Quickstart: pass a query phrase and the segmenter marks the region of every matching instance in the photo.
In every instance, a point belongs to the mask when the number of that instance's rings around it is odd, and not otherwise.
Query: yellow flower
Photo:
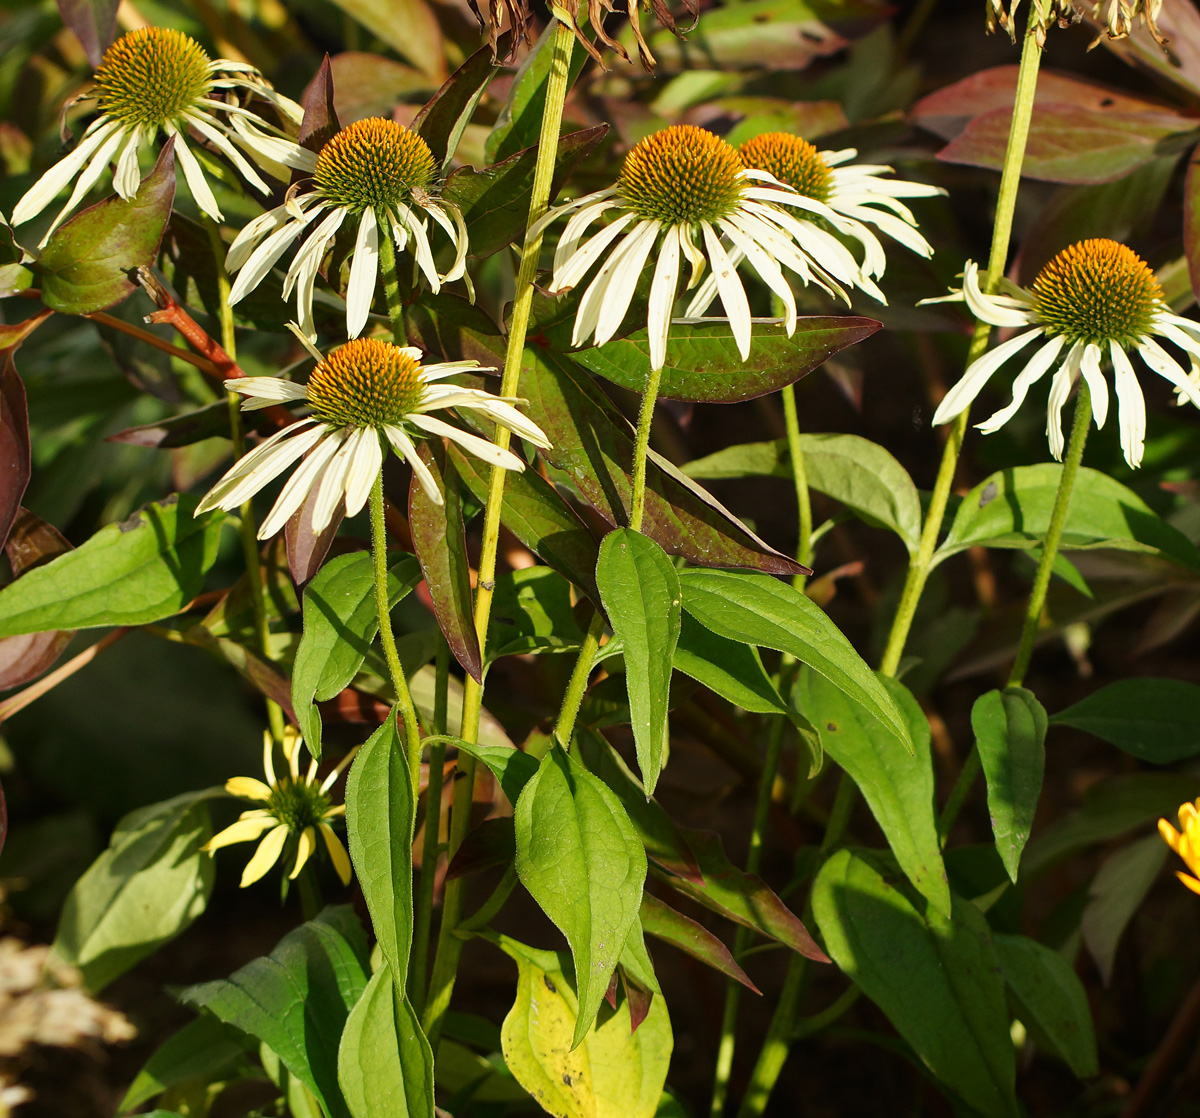
[[[1200,895],[1200,800],[1185,803],[1179,808],[1178,816],[1182,833],[1178,832],[1166,819],[1160,819],[1158,825],[1160,834],[1169,847],[1181,857],[1194,876],[1177,871],[1177,875],[1182,883],[1194,892]]]
[[[243,871],[240,886],[245,887],[260,879],[280,858],[288,841],[294,837],[297,845],[296,859],[289,878],[295,880],[316,848],[317,832],[321,835],[335,869],[344,885],[351,879],[351,864],[343,844],[332,828],[330,821],[345,815],[345,804],[331,804],[329,790],[358,750],[351,750],[321,783],[317,783],[317,761],[313,759],[303,779],[299,769],[302,738],[290,725],[285,731],[282,749],[288,764],[288,772],[280,778],[276,776],[272,760],[273,742],[269,733],[264,733],[263,764],[266,782],[250,777],[234,777],[224,787],[230,795],[264,804],[262,808],[243,812],[237,821],[213,837],[202,849],[210,852],[235,843],[263,839]]]

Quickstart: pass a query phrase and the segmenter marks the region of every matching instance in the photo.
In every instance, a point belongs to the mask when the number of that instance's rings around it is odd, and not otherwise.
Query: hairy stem
[[[377,215],[377,221],[380,227],[379,248],[379,262],[383,279],[391,329],[394,344],[402,346],[407,345],[407,335],[404,320],[404,310],[400,289],[396,255],[389,222],[386,215]]]
[[[651,370],[648,375],[640,407],[636,436],[634,457],[631,505],[629,527],[640,532],[644,516],[647,463],[650,433],[662,372],[661,368]]]
[[[796,559],[799,564],[805,567],[811,566],[812,552],[812,508],[803,451],[801,445],[795,389],[795,384],[784,387],[781,394],[782,398],[790,462],[798,509],[799,536]],[[796,589],[802,590],[807,576],[798,573],[792,581]]]
[[[593,666],[600,639],[605,627],[603,616],[598,609],[593,614],[582,646],[567,687],[554,731],[555,737],[564,748],[569,748],[575,723]]]

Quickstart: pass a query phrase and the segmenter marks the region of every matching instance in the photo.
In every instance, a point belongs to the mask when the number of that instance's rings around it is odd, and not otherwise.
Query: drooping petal
[[[351,879],[352,871],[350,860],[339,838],[327,823],[322,822],[319,827],[332,863],[343,885],[348,885]]]
[[[1043,336],[1042,328],[1036,328],[1014,336],[970,365],[962,377],[944,397],[936,410],[933,420],[934,425],[943,424],[954,418],[970,405],[994,373],[1010,358],[1037,338]]]
[[[375,480],[378,476],[382,465],[382,451],[378,432],[372,427],[358,430],[351,456],[350,466],[345,485],[346,516],[355,516],[365,505]]]
[[[424,415],[414,415],[409,418],[414,425],[430,434],[447,437],[468,452],[492,465],[518,472],[524,471],[525,463],[510,451],[500,448],[490,441],[466,432],[432,416]]]
[[[673,226],[667,230],[656,264],[650,292],[647,319],[651,368],[657,370],[664,366],[671,321],[671,313],[675,302],[679,276],[680,260],[679,228]]]
[[[138,158],[141,135],[141,129],[135,126],[130,131],[124,147],[117,159],[113,179],[114,190],[122,198],[128,200],[134,198],[141,183],[141,176]]]
[[[1200,408],[1200,391],[1176,361],[1151,338],[1147,337],[1142,339],[1138,346],[1139,353],[1153,371],[1164,377],[1196,406]]]
[[[1101,370],[1101,350],[1097,344],[1088,344],[1084,347],[1080,364],[1081,373],[1090,390],[1093,414],[1097,429],[1102,428],[1107,417],[1109,398],[1108,386]]]
[[[205,175],[199,163],[190,149],[182,132],[171,124],[166,124],[163,130],[175,137],[174,153],[197,205],[201,212],[218,222],[223,220],[223,215]]]
[[[268,832],[259,845],[255,853],[246,866],[241,877],[240,887],[247,887],[262,878],[278,860],[289,833],[287,825],[281,823]]]
[[[314,445],[324,435],[324,427],[315,425],[315,420],[309,419],[285,428],[244,456],[220,479],[197,505],[196,516],[213,508],[235,509],[273,480]]]
[[[258,531],[258,539],[268,539],[281,529],[288,519],[304,501],[316,479],[346,437],[345,429],[337,430],[326,430],[325,436],[317,444],[288,480],[275,504]]]
[[[281,227],[289,218],[289,212],[286,206],[279,206],[266,211],[250,221],[237,235],[227,251],[225,263],[226,271],[232,275],[240,269],[263,238]]]
[[[1146,411],[1143,393],[1131,363],[1123,348],[1115,341],[1110,343],[1109,349],[1114,371],[1114,383],[1119,409],[1118,418],[1121,448],[1126,461],[1131,468],[1139,468],[1143,456],[1146,427]]]
[[[34,218],[70,183],[76,178],[92,156],[115,134],[120,135],[124,130],[118,121],[100,118],[84,135],[77,146],[61,160],[45,172],[22,197],[17,203],[11,214],[11,226],[18,226]],[[108,162],[105,158],[101,166]]]
[[[708,222],[702,222],[701,228],[706,250],[734,339],[743,360],[749,357],[752,328],[749,307],[744,289],[717,235]]]
[[[347,312],[346,316],[347,332],[350,339],[357,338],[365,326],[369,317],[379,271],[379,229],[373,209],[369,207],[361,213],[355,244],[346,295]]]
[[[734,245],[744,253],[747,260],[782,303],[784,310],[784,324],[786,333],[790,336],[794,333],[797,320],[797,311],[793,293],[777,262],[751,238],[747,236],[732,222],[720,222],[721,227]]]
[[[239,798],[262,801],[268,801],[271,795],[271,787],[256,778],[240,776],[228,779],[225,785],[226,792]]]
[[[76,206],[91,190],[107,170],[109,163],[116,153],[124,136],[124,131],[116,131],[108,136],[104,143],[95,151],[77,179],[67,202],[55,218],[39,243],[39,247],[44,247],[52,235]]]
[[[600,302],[594,330],[595,345],[604,345],[619,330],[637,287],[638,282],[651,250],[656,242],[659,229],[659,222],[646,222],[639,226],[640,232],[635,232],[622,246],[620,257],[610,277],[606,291],[606,298]]]
[[[289,875],[289,879],[293,880],[299,876],[308,860],[316,848],[314,827],[310,826],[303,829],[299,837],[297,855],[294,867]]]
[[[1010,404],[996,412],[987,420],[976,425],[978,430],[985,434],[991,434],[1009,421],[1023,403],[1030,389],[1040,380],[1056,361],[1065,343],[1065,335],[1057,335],[1037,350],[1013,383],[1013,398]]]
[[[241,258],[245,249],[240,249],[238,240],[231,246],[230,255],[237,249],[240,265],[230,292],[229,301],[231,305],[236,304],[260,283],[271,270],[279,258],[304,230],[308,221],[315,217],[315,213],[305,215],[304,221],[289,217],[281,225],[262,240],[243,262]]]
[[[1063,364],[1053,376],[1048,400],[1047,433],[1051,453],[1055,459],[1061,461],[1065,445],[1065,441],[1062,428],[1062,410],[1069,396],[1072,387],[1079,374],[1084,344],[1076,341],[1071,347]]]
[[[253,841],[257,839],[275,823],[274,817],[264,813],[260,818],[238,820],[212,837],[201,849],[210,853],[227,846],[246,841]]]
[[[330,524],[337,508],[344,501],[346,488],[345,481],[351,465],[355,435],[351,435],[341,446],[325,468],[315,485],[317,496],[312,507],[312,527],[315,532],[321,532]]]
[[[246,397],[241,406],[244,412],[264,408],[276,403],[283,403],[306,399],[307,393],[305,387],[279,377],[262,376],[233,378],[224,381],[227,391],[234,391]]]
[[[444,500],[428,467],[421,459],[412,441],[403,430],[395,426],[387,426],[383,428],[385,436],[396,451],[411,467],[421,489],[429,500],[436,505],[440,506],[444,504]]]
[[[596,234],[583,246],[564,259],[561,265],[556,264],[549,289],[551,294],[560,294],[574,287],[618,236],[634,219],[635,215],[630,213],[622,215]]]
[[[651,220],[646,220],[638,223],[623,239],[618,247],[612,251],[585,291],[578,308],[572,336],[572,345],[579,345],[596,330],[600,315],[609,297],[610,284],[629,254],[638,250],[641,239],[648,235],[652,238],[658,234],[659,222]],[[623,316],[632,298],[632,288],[624,294]],[[617,291],[614,297],[621,298],[623,292]]]

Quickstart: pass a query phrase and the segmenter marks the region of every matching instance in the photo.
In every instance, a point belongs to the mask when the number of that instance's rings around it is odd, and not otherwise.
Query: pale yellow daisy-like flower
[[[318,363],[305,385],[274,377],[249,377],[226,380],[225,387],[246,397],[242,410],[254,410],[281,403],[304,401],[312,414],[276,433],[239,460],[198,504],[196,516],[213,508],[236,509],[304,455],[257,534],[263,540],[278,532],[311,491],[317,494],[312,517],[313,531],[323,531],[341,503],[350,517],[362,510],[381,467],[386,444],[409,463],[428,498],[439,505],[443,499],[427,466],[418,454],[413,438],[445,437],[493,466],[520,472],[525,464],[513,453],[429,413],[450,408],[475,411],[543,449],[551,445],[544,432],[513,406],[521,400],[497,397],[483,390],[437,383],[450,375],[479,370],[476,360],[421,365],[421,350],[370,339],[353,339],[325,357],[294,330]]]
[[[1200,894],[1200,800],[1183,804],[1179,809],[1178,816],[1181,830],[1177,831],[1166,819],[1159,819],[1158,826],[1160,835],[1174,853],[1181,857],[1193,876],[1177,871],[1177,876],[1184,885],[1195,893]]]
[[[303,235],[305,239],[286,273],[283,289],[285,299],[296,289],[298,323],[306,334],[313,337],[313,296],[317,273],[328,248],[344,224],[356,225],[346,296],[347,336],[357,338],[367,323],[380,272],[380,237],[390,237],[398,254],[411,243],[415,261],[435,294],[443,283],[464,277],[468,234],[459,208],[432,195],[437,166],[430,148],[418,134],[393,121],[370,117],[342,128],[325,144],[316,159],[313,175],[288,193],[286,203],[259,216],[243,229],[230,247],[225,267],[235,276],[229,302],[236,303],[258,286],[292,244]],[[426,216],[448,233],[456,253],[446,274],[438,273],[425,223]]]
[[[1008,284],[1004,294],[986,295],[979,286],[978,268],[972,261],[965,265],[963,291],[948,298],[965,300],[975,317],[996,326],[1019,328],[1019,332],[973,363],[942,400],[932,420],[935,425],[948,422],[964,410],[1003,365],[1034,342],[1040,343],[1012,384],[1012,402],[976,427],[986,434],[996,431],[1017,412],[1032,387],[1054,368],[1048,403],[1047,432],[1052,455],[1060,460],[1065,446],[1061,413],[1074,384],[1081,375],[1089,386],[1095,423],[1102,428],[1108,413],[1109,389],[1101,367],[1110,360],[1119,410],[1120,444],[1128,465],[1137,469],[1143,457],[1146,422],[1145,400],[1128,351],[1136,351],[1150,369],[1171,383],[1182,396],[1200,408],[1200,388],[1155,338],[1164,338],[1194,359],[1200,359],[1200,324],[1173,313],[1163,299],[1163,292],[1151,268],[1128,247],[1108,239],[1092,239],[1070,246],[1045,265],[1028,290]]]
[[[276,93],[251,65],[223,59],[211,60],[201,46],[181,31],[148,26],[124,34],[106,51],[95,74],[95,89],[81,99],[94,98],[100,111],[75,148],[46,173],[26,192],[13,211],[11,225],[18,226],[40,214],[68,185],[74,184],[70,198],[51,226],[42,244],[115,162],[112,187],[121,198],[132,199],[141,184],[139,149],[162,133],[175,138],[174,154],[200,210],[218,222],[223,216],[199,162],[190,148],[192,131],[228,159],[254,188],[266,195],[271,190],[243,151],[262,169],[285,182],[293,169],[312,169],[315,157],[280,131],[230,99],[238,90],[249,91],[273,104],[286,118],[298,123],[303,115],[299,104]]]
[[[303,778],[300,771],[301,736],[290,726],[285,730],[282,748],[288,767],[283,776],[277,776],[273,764],[274,743],[270,733],[264,733],[263,763],[265,782],[252,777],[234,777],[224,787],[230,795],[262,804],[259,808],[243,812],[236,822],[214,836],[202,849],[211,853],[223,847],[242,842],[261,841],[243,872],[240,885],[246,887],[262,878],[280,858],[290,839],[296,843],[296,859],[288,877],[295,880],[317,848],[318,832],[342,883],[348,884],[351,877],[351,864],[344,846],[331,824],[345,815],[345,805],[332,803],[329,792],[357,751],[357,747],[349,752],[321,782],[317,781],[317,761],[313,758]]]

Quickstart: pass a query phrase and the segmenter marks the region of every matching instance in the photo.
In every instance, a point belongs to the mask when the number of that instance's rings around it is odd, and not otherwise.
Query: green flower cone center
[[[316,415],[329,425],[379,428],[386,425],[398,425],[421,405],[425,391],[419,363],[397,346],[373,339],[358,339],[349,342],[330,355],[313,370],[307,385],[308,400]]]
[[[662,130],[639,142],[627,155],[618,180],[619,191],[627,206],[641,218],[658,220],[670,225],[692,224],[716,221],[736,211],[743,198],[745,180],[741,177],[742,163],[737,151],[723,140],[708,131],[689,125],[679,125]]]
[[[827,202],[832,191],[832,171],[814,145],[800,137],[786,133],[774,132],[762,134],[747,141],[740,146],[739,152],[747,168],[765,171],[800,194],[820,202]]]
[[[1101,344],[1113,341],[1127,348],[1150,333],[1154,314],[1163,297],[1162,289],[1150,267],[1128,247],[1108,239],[1093,239],[1077,243],[1062,251],[1044,266],[1031,287],[1036,313],[1050,335],[1066,335],[1068,341]]]
[[[184,114],[204,100],[210,87],[210,59],[201,46],[181,31],[147,26],[124,34],[107,50],[95,74],[96,92],[102,113],[126,124],[157,128],[168,122],[179,122]]]
[[[319,790],[319,785],[294,780],[289,777],[278,782],[272,789],[266,808],[279,822],[287,826],[292,834],[297,834],[309,827],[316,827],[329,811],[331,804],[328,796]]]
[[[314,180],[321,194],[329,200],[359,213],[369,208],[379,211],[401,203],[410,204],[414,190],[426,190],[436,175],[435,160],[426,142],[414,132],[392,121],[380,118],[368,118],[356,122],[339,131],[323,147],[318,157]]]

